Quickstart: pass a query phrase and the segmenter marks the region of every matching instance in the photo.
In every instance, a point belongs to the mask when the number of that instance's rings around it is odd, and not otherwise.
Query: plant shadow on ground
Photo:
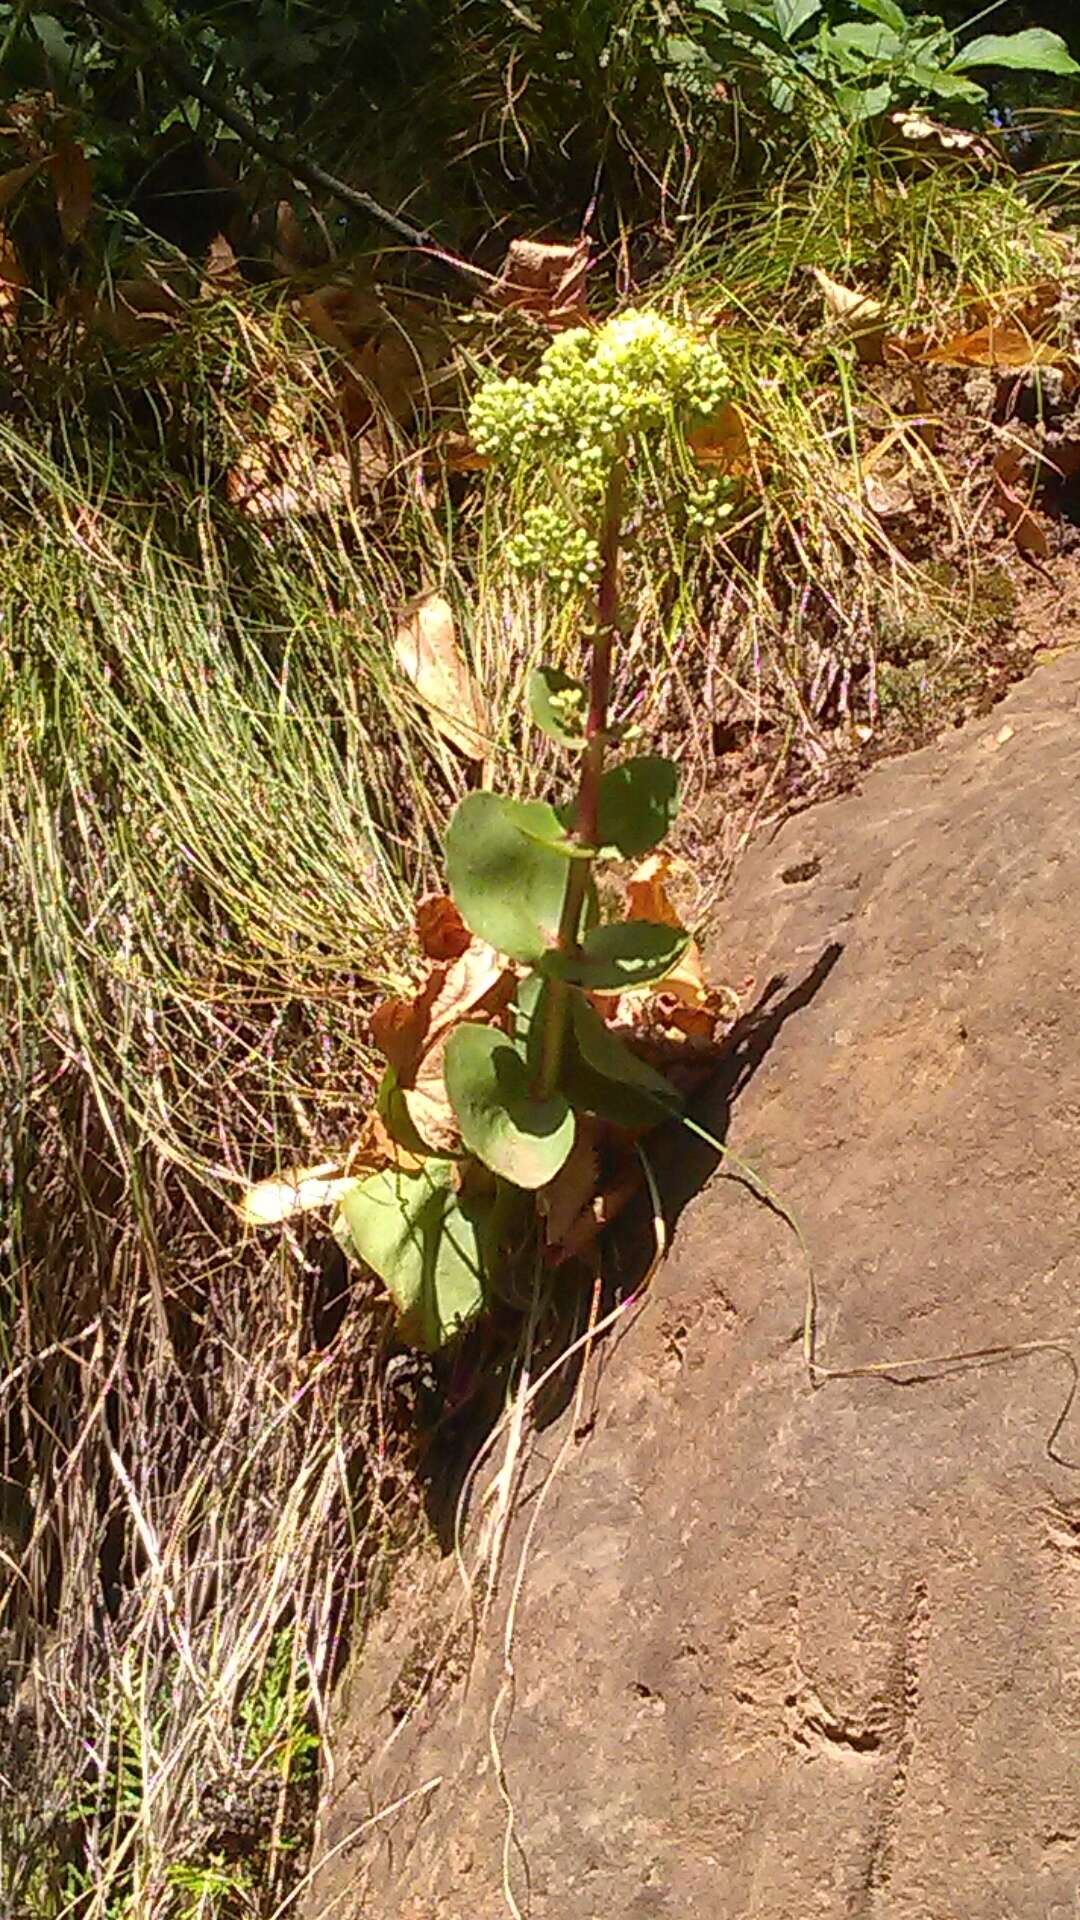
[[[767,1056],[786,1022],[811,1005],[843,953],[842,943],[831,942],[800,981],[791,986],[783,973],[769,978],[753,1006],[736,1021],[727,1036],[716,1072],[690,1105],[690,1116],[712,1144],[677,1120],[666,1123],[649,1142],[649,1162],[662,1206],[666,1243],[669,1247],[683,1210],[722,1165],[735,1104]],[[515,1360],[514,1329],[498,1314],[461,1344],[439,1398],[441,1405],[425,1435],[420,1473],[429,1523],[443,1552],[453,1551],[461,1497],[477,1458],[505,1410],[507,1385]],[[581,1341],[588,1309],[587,1275],[582,1286],[559,1303],[533,1363],[533,1378],[554,1369],[550,1383],[536,1400],[534,1418],[537,1429],[549,1427],[567,1412],[577,1390],[589,1348]],[[643,1190],[621,1216],[606,1239],[595,1317],[599,1323],[646,1285],[655,1256],[656,1238],[652,1198]],[[600,1335],[597,1389],[612,1346]],[[746,1180],[764,1206],[773,1204]],[[558,1367],[559,1352],[567,1352],[566,1365]]]

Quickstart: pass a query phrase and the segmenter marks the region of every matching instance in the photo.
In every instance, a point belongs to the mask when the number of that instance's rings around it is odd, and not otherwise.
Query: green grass
[[[521,690],[537,657],[575,660],[575,611],[506,569],[512,507],[420,455],[486,364],[527,364],[542,342],[511,322],[437,312],[454,378],[431,390],[415,432],[382,420],[392,473],[380,497],[276,524],[243,518],[225,499],[224,473],[277,416],[304,466],[340,443],[333,368],[271,291],[240,302],[197,302],[171,337],[116,361],[42,328],[0,428],[0,915],[6,1155],[2,1204],[10,1270],[0,1301],[0,1475],[27,1489],[0,1535],[0,1619],[25,1690],[0,1745],[0,1904],[27,1920],[219,1920],[275,1913],[304,1867],[305,1801],[338,1657],[418,1527],[415,1493],[380,1397],[382,1308],[355,1279],[344,1312],[326,1307],[338,1277],[318,1224],[245,1240],[232,1206],[250,1178],[340,1152],[356,1134],[375,1084],[367,1017],[379,993],[402,987],[414,963],[410,903],[438,879],[439,829],[467,777],[392,661],[397,609],[425,584],[445,590],[491,712],[492,785],[546,791],[556,768],[522,731]],[[654,507],[630,533],[615,715],[677,750],[692,812],[715,772],[716,740],[762,743],[811,790],[849,730],[874,725],[877,669],[934,635],[927,673],[947,685],[972,644],[981,582],[949,476],[928,457],[923,482],[941,530],[930,565],[902,554],[863,503],[859,462],[893,415],[845,341],[826,327],[807,266],[881,289],[898,329],[946,319],[964,289],[1022,285],[1060,260],[1047,227],[1011,185],[863,179],[843,167],[692,227],[650,300],[721,332],[757,460],[732,521],[703,540],[681,510],[694,465],[654,475]],[[241,1853],[205,1807],[211,1784],[255,1833]],[[599,263],[597,304],[615,298],[618,259]],[[733,853],[748,823],[738,815],[723,828]]]

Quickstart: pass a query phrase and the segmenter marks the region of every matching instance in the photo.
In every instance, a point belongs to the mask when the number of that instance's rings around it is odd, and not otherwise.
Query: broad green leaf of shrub
[[[857,66],[869,61],[879,62],[893,59],[900,50],[901,43],[896,33],[884,24],[849,23],[838,26],[828,34],[826,43],[830,51],[844,57],[846,65],[853,56]]]
[[[904,34],[912,24],[895,0],[855,0],[861,11],[870,15],[892,29],[899,34]]]
[[[949,63],[953,71],[978,66],[994,66],[1019,70],[1031,70],[1063,75],[1080,73],[1080,66],[1061,37],[1046,28],[1034,27],[1008,35],[989,34],[978,37],[961,48]]]
[[[446,840],[446,870],[450,894],[470,931],[516,961],[534,965],[555,944],[567,881],[567,859],[556,843],[565,841],[565,831],[554,809],[542,802],[523,802],[486,792],[476,792],[461,801],[451,817]]]
[[[804,25],[822,11],[822,0],[775,0],[775,10],[777,25],[784,39],[790,42]]]
[[[445,1049],[444,1074],[447,1093],[456,1115],[464,1144],[490,1169],[518,1187],[534,1190],[553,1178],[571,1151],[575,1134],[575,1117],[566,1097],[561,1092],[542,1100],[532,1092],[532,1076],[524,1053],[503,1031],[468,1021],[454,1029]]]
[[[592,991],[623,991],[650,985],[662,979],[682,957],[691,938],[685,929],[643,920],[603,923],[587,933],[579,955],[571,957],[551,953],[545,962],[545,971]]]
[[[487,1196],[465,1200],[453,1189],[452,1162],[431,1160],[415,1175],[386,1170],[363,1180],[339,1202],[338,1239],[381,1277],[397,1308],[399,1333],[411,1344],[432,1351],[446,1344],[485,1308],[486,1300],[486,1252],[492,1200]]]
[[[534,670],[529,677],[527,697],[531,718],[539,730],[558,744],[573,751],[584,746],[588,699],[587,689],[582,682],[556,668],[545,666]]]
[[[601,851],[626,858],[637,858],[651,850],[663,840],[677,816],[679,803],[679,775],[673,762],[661,756],[648,755],[631,759],[603,774],[600,784],[598,816]]]
[[[836,106],[845,119],[856,123],[873,118],[886,111],[893,97],[893,88],[889,82],[885,81],[875,86],[864,88],[841,86],[836,90]]]

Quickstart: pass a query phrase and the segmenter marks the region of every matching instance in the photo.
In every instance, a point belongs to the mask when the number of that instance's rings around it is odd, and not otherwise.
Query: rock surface
[[[1080,1911],[1080,1403],[1069,1404],[1080,1323],[1080,658],[1039,671],[982,723],[867,777],[863,792],[807,812],[748,855],[715,943],[714,972],[735,981],[786,974],[773,1019],[750,1025],[712,1118],[799,1218],[818,1268],[820,1363],[833,1369],[920,1357],[925,1366],[810,1386],[800,1347],[805,1268],[790,1228],[722,1169],[681,1214],[672,1251],[640,1316],[606,1359],[591,1433],[574,1441],[536,1523],[513,1643],[514,1689],[495,1722],[515,1819],[506,1870],[521,1914],[533,1920],[1075,1920]],[[346,1843],[315,1879],[307,1912],[358,1920],[495,1920],[510,1911],[503,1894],[506,1807],[492,1761],[488,1724],[503,1674],[504,1611],[532,1502],[511,1534],[500,1598],[463,1689],[449,1671],[395,1731],[389,1701],[417,1616],[395,1640],[389,1620],[346,1691],[324,1848]],[[568,1434],[565,1423],[538,1436],[534,1485]],[[1037,1350],[942,1366],[949,1353],[1035,1344]],[[455,1580],[445,1568],[432,1580],[432,1604],[449,1606]]]

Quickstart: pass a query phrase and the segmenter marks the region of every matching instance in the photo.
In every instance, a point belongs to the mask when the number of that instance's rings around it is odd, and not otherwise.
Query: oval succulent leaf
[[[571,988],[571,1017],[574,1037],[583,1062],[593,1072],[614,1083],[613,1092],[630,1089],[647,1096],[652,1103],[654,1119],[662,1118],[663,1110],[676,1111],[683,1105],[680,1094],[657,1070],[639,1056],[604,1021],[580,991]]]
[[[571,750],[580,749],[584,744],[588,698],[586,685],[557,668],[544,665],[530,674],[527,693],[530,715],[537,728],[556,743]]]
[[[643,920],[605,923],[592,929],[586,936],[580,954],[571,958],[551,953],[545,961],[545,971],[592,991],[624,991],[657,983],[679,962],[691,938],[685,929]]]
[[[430,1351],[445,1345],[485,1308],[486,1300],[486,1257],[492,1201],[487,1195],[466,1200],[454,1190],[451,1162],[430,1160],[418,1174],[383,1171],[357,1184],[339,1203],[338,1238],[345,1247],[381,1277],[397,1308],[399,1334],[410,1343]]]
[[[523,1052],[499,1029],[466,1022],[456,1029],[447,1043],[444,1065],[445,1085],[466,1146],[491,1170],[519,1187],[535,1190],[556,1174],[572,1149],[576,1120],[568,1102],[561,1092],[543,1100],[533,1095],[529,1068]]]
[[[662,756],[646,755],[629,760],[605,773],[600,782],[598,817],[601,848],[606,853],[625,858],[637,858],[650,851],[664,839],[677,817],[679,804],[679,771],[672,761]]]
[[[486,792],[476,792],[461,801],[451,817],[446,839],[446,865],[450,893],[469,930],[516,961],[534,965],[556,942],[568,871],[565,855],[553,844],[566,836],[555,810],[541,802],[523,802]]]

